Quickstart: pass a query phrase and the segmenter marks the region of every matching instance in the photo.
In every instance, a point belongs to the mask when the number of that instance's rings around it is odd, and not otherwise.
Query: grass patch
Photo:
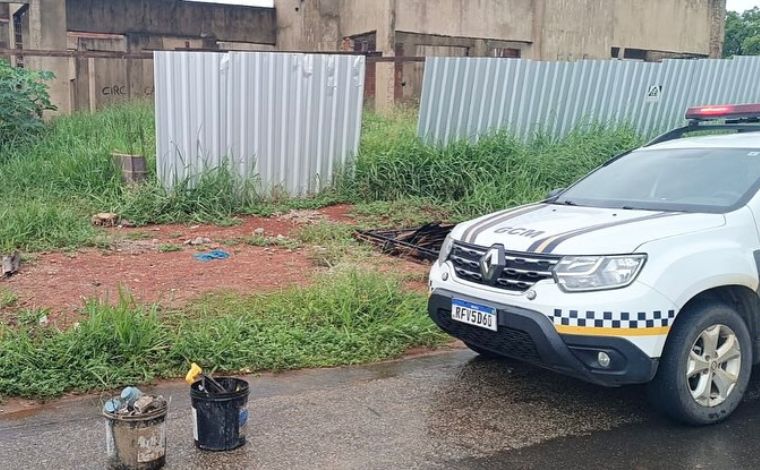
[[[17,323],[20,325],[28,327],[38,325],[40,321],[47,317],[48,310],[44,309],[24,309],[19,312],[16,317]]]
[[[436,203],[430,199],[415,197],[407,197],[398,200],[388,201],[358,202],[353,209],[353,213],[357,218],[357,222],[364,228],[383,228],[416,227],[434,221],[439,222],[456,220],[452,210],[444,204]]]
[[[323,267],[333,267],[351,257],[364,262],[369,252],[368,246],[358,243],[353,236],[355,228],[347,225],[327,222],[321,222],[313,224],[308,224],[302,227],[297,231],[296,236],[300,241],[310,246],[308,258],[316,265]]]
[[[4,287],[0,287],[0,309],[13,307],[17,304],[18,300],[18,296],[14,292],[9,289]]]
[[[160,244],[158,248],[158,251],[162,253],[166,253],[182,251],[182,246],[175,244]]]
[[[255,235],[242,239],[248,245],[258,247],[277,247],[292,250],[300,248],[301,244],[298,240],[289,238],[284,236],[271,237],[263,235],[255,234]]]
[[[402,113],[387,120],[369,116],[359,154],[351,171],[345,173],[340,183],[341,190],[356,202],[393,201],[417,201],[439,207],[454,220],[466,219],[504,208],[542,199],[550,190],[567,186],[617,153],[635,147],[642,141],[631,128],[588,125],[580,127],[563,138],[557,139],[538,134],[528,142],[521,142],[504,131],[484,136],[476,143],[461,141],[442,149],[423,144],[414,134],[414,115]]]
[[[269,215],[294,209],[312,209],[339,202],[355,202],[367,225],[382,226],[416,225],[432,220],[459,221],[502,208],[542,199],[550,189],[566,186],[619,151],[636,146],[641,140],[629,129],[587,125],[558,140],[539,135],[525,144],[502,132],[483,137],[478,143],[458,142],[442,150],[423,144],[416,136],[416,110],[403,110],[388,118],[365,113],[360,151],[352,167],[336,177],[335,186],[312,198],[290,200],[278,194],[256,195],[251,182],[238,181],[225,165],[199,176],[192,186],[184,181],[168,192],[156,180],[154,117],[150,104],[131,103],[92,114],[77,114],[53,120],[38,141],[6,149],[0,162],[0,179],[3,183],[4,197],[0,199],[0,252],[16,248],[33,251],[103,245],[102,232],[90,226],[90,215],[99,212],[114,212],[135,223],[213,223],[224,226],[239,223],[235,216],[245,214]],[[145,184],[137,187],[124,186],[110,156],[113,150],[145,152],[150,176]]]
[[[335,201],[336,195],[327,194],[298,201],[271,201],[263,199],[253,191],[252,183],[238,181],[228,168],[222,167],[201,175],[191,187],[188,181],[179,183],[171,192],[163,189],[156,179],[154,115],[150,104],[133,103],[127,105],[115,106],[93,114],[75,114],[54,120],[37,141],[4,150],[0,164],[0,179],[3,183],[3,196],[0,200],[0,252],[16,248],[28,251],[74,248],[97,245],[99,232],[90,225],[90,215],[100,212],[114,212],[136,224],[159,223],[214,223],[220,225],[233,225],[239,223],[236,214],[269,214],[291,208],[321,207]],[[113,150],[144,152],[148,161],[149,176],[146,183],[137,187],[124,186],[110,155]]]
[[[36,326],[33,322],[13,328],[0,326],[0,396],[51,397],[73,390],[84,391],[115,388],[126,384],[143,383],[159,377],[174,377],[184,374],[191,361],[226,372],[271,370],[356,364],[396,357],[411,347],[437,345],[447,339],[425,315],[425,295],[403,290],[399,278],[353,270],[329,273],[311,286],[260,296],[212,295],[193,303],[181,311],[161,312],[155,307],[135,305],[127,296],[115,307],[92,302],[87,304],[79,327],[63,331]]]

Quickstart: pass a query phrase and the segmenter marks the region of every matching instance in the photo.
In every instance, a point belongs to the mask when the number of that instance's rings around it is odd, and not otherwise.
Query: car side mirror
[[[566,188],[558,188],[549,192],[547,196],[547,199],[553,199],[557,197],[563,192],[564,192]]]

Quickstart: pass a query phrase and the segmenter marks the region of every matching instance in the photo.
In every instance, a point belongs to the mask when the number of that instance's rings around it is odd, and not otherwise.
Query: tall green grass
[[[614,155],[639,145],[641,140],[634,131],[625,126],[584,125],[559,140],[539,133],[527,142],[522,142],[505,132],[497,132],[482,137],[475,143],[460,141],[442,149],[424,144],[415,135],[415,115],[402,112],[387,120],[370,115],[365,126],[360,152],[351,171],[346,173],[341,183],[344,193],[361,202],[417,199],[417,205],[420,198],[449,209],[455,218],[468,218],[498,209],[541,199],[551,190],[568,185]]]
[[[149,104],[134,103],[110,108],[94,114],[78,114],[60,118],[51,123],[36,142],[5,150],[0,157],[0,179],[4,196],[0,200],[0,251],[18,248],[29,251],[79,247],[99,243],[98,232],[89,225],[90,216],[97,212],[115,212],[136,223],[203,222],[229,222],[234,215],[248,213],[269,214],[282,207],[316,207],[341,200],[367,205],[369,212],[395,205],[409,207],[405,221],[440,213],[456,220],[539,199],[548,191],[568,184],[619,151],[635,146],[640,139],[626,127],[583,126],[560,140],[538,135],[528,143],[518,141],[505,132],[482,137],[477,143],[459,142],[441,150],[424,144],[416,137],[415,110],[404,110],[391,117],[381,117],[372,113],[365,114],[360,152],[351,168],[335,179],[335,186],[316,198],[297,201],[265,201],[251,190],[252,184],[239,181],[224,167],[205,173],[192,185],[182,181],[171,191],[165,191],[156,180],[154,116]],[[112,151],[144,153],[149,159],[149,180],[137,189],[124,186],[110,156]]]
[[[141,383],[157,378],[183,375],[192,360],[208,368],[231,372],[330,366],[361,363],[395,357],[414,346],[431,346],[447,340],[425,315],[425,295],[401,289],[400,279],[375,273],[349,270],[331,273],[307,288],[297,288],[262,296],[214,295],[193,303],[181,311],[163,312],[154,307],[136,306],[125,296],[117,306],[89,302],[84,311],[85,317],[77,327],[62,331],[36,326],[0,327],[0,395],[38,397],[54,396],[73,390],[81,391],[112,388],[128,384]]]
[[[94,114],[78,114],[60,118],[51,123],[38,141],[8,150],[0,156],[0,177],[4,194],[0,201],[0,251],[18,248],[30,251],[85,246],[97,243],[97,233],[90,225],[90,215],[99,212],[115,212],[135,223],[204,222],[228,221],[234,214],[254,210],[260,201],[252,191],[242,190],[231,173],[224,167],[202,174],[192,186],[182,181],[171,191],[165,190],[156,180],[154,115],[151,107],[143,102],[110,108]],[[149,176],[147,183],[134,188],[123,185],[118,170],[113,164],[111,155],[113,151],[145,154],[148,160]]]

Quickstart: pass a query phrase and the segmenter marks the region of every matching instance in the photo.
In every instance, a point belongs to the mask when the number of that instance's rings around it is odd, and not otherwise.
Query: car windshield
[[[686,149],[646,149],[634,151],[599,168],[561,194],[556,200],[556,204],[633,209],[696,212],[724,212],[749,199],[757,190],[760,185],[760,149],[716,148],[690,148]]]

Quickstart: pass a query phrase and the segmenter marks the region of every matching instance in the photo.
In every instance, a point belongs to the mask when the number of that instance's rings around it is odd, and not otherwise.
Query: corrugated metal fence
[[[525,139],[540,129],[554,136],[564,135],[582,122],[630,123],[643,134],[649,136],[682,123],[685,109],[689,106],[705,104],[760,102],[760,57],[737,57],[729,60],[668,60],[658,63],[606,60],[567,62],[542,62],[519,59],[459,58],[430,58],[426,61],[418,132],[421,137],[430,143],[441,144],[460,139],[477,139],[478,135],[496,129],[505,129]]]
[[[258,178],[262,193],[282,189],[292,196],[316,192],[331,182],[335,170],[358,150],[362,114],[365,59],[360,56],[241,52],[220,53],[206,52],[155,52],[154,57],[158,176],[167,188],[223,164],[229,164],[234,173],[245,179]]]

